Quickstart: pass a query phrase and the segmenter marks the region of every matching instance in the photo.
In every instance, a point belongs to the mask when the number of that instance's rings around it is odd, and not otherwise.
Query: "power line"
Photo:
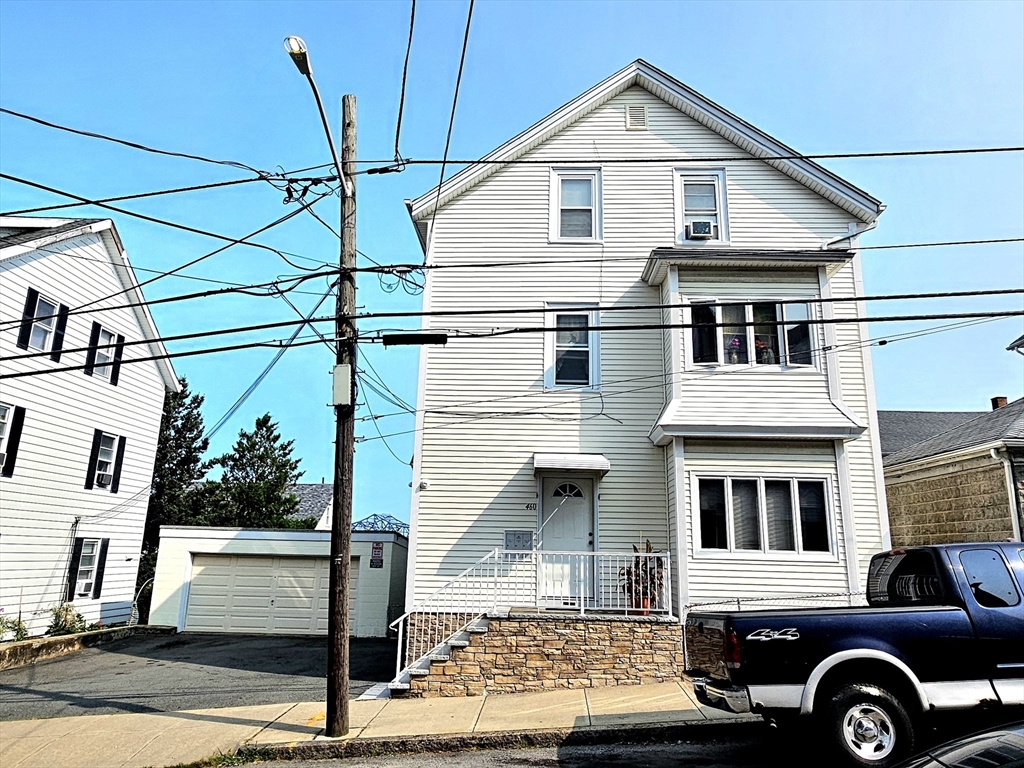
[[[454,92],[452,107],[443,156],[441,163],[438,186],[438,192],[431,221],[430,236],[433,237],[433,227],[439,205],[444,176],[456,112],[460,87],[468,44],[469,35],[475,0],[469,0],[469,4],[459,67]]]
[[[679,164],[694,163],[748,161],[845,159],[928,156],[1019,152],[1024,151],[1024,146],[1009,146],[889,151],[771,155],[762,157],[750,155],[742,156],[667,156],[655,157],[571,158],[465,159],[407,159],[403,162],[408,165],[433,165],[450,163],[454,165],[521,165],[626,164],[667,163]],[[385,164],[391,161],[363,159],[355,162],[367,164]]]
[[[384,446],[394,459],[405,466],[412,466],[412,460],[407,462],[400,458],[387,441],[375,418],[369,402],[369,398],[367,397],[364,404],[371,417],[370,420],[378,434],[379,438]],[[365,382],[365,377],[359,377]]]
[[[826,318],[786,321],[786,325],[806,325],[810,326],[875,322],[892,322],[984,318],[1004,318],[1024,316],[1024,310],[1005,310],[1003,311],[963,313],[946,313],[869,317]],[[666,323],[625,325],[585,326],[573,327],[575,331],[592,330],[604,333],[649,330],[731,327],[742,327],[765,324],[757,321],[741,322],[703,323]],[[283,327],[300,323],[334,322],[334,316],[297,321],[293,320],[231,328],[211,330],[165,338],[169,341]],[[126,358],[121,360],[121,365],[133,363],[257,347],[280,345],[284,340],[273,340],[265,342],[255,342],[136,358]],[[499,330],[482,333],[461,333],[453,338],[460,339],[474,339],[528,333],[553,333],[559,329],[553,327],[528,327]],[[87,365],[79,365],[4,374],[0,375],[0,379],[17,378],[85,369]],[[125,342],[125,346],[145,343],[155,343],[164,339],[145,339]],[[377,336],[356,339],[364,344],[379,341]],[[20,359],[26,356],[0,358],[5,361]],[[111,345],[94,345],[98,349],[106,349]],[[308,343],[320,343],[320,337]],[[91,347],[65,351],[82,351]],[[38,352],[27,356],[36,357]]]
[[[208,432],[204,435],[203,439],[210,439],[225,425],[258,387],[276,365],[283,355],[295,342],[301,331],[310,320],[313,315],[333,292],[333,284],[324,294],[304,318],[304,322],[297,327],[291,336],[263,370],[229,408]]]
[[[262,176],[266,173],[241,162],[215,159],[193,154],[160,149],[99,133],[77,129],[51,122],[31,115],[0,107],[0,112],[58,130],[115,143],[135,149],[160,155],[190,159],[206,163],[232,167],[245,170]]]
[[[416,5],[416,0],[411,0],[411,7],[408,40],[403,69],[399,105],[397,118],[394,153],[395,155],[394,160],[400,167],[402,163],[402,158],[399,149],[400,138],[404,108],[407,78],[412,44],[413,40]]]

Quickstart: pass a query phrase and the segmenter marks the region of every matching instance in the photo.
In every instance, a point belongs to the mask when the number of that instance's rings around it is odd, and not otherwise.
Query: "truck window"
[[[879,554],[873,557],[870,564],[867,584],[869,605],[903,606],[914,605],[936,605],[944,603],[942,584],[933,554],[927,550],[910,550]]]
[[[990,608],[1011,607],[1017,605],[1020,599],[1009,572],[1002,558],[997,551],[987,549],[974,549],[961,552],[960,560],[973,596],[980,606]]]

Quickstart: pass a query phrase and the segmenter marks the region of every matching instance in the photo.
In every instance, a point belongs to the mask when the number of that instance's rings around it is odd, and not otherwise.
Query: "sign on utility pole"
[[[326,736],[342,737],[349,731],[349,590],[353,485],[355,407],[356,333],[354,317],[356,305],[356,208],[355,185],[356,133],[356,96],[347,93],[342,99],[342,139],[341,154],[342,172],[340,269],[336,310],[336,365],[334,373],[334,403],[336,418],[335,459],[333,487],[328,632],[328,658]]]

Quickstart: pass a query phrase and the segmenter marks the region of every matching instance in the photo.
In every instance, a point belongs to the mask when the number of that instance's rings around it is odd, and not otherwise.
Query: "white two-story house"
[[[0,216],[0,495],[0,606],[5,616],[23,619],[31,635],[43,634],[51,619],[49,608],[71,601],[87,622],[108,624],[128,621],[131,610],[165,392],[177,391],[178,383],[117,232],[111,220]]]
[[[673,642],[686,604],[727,599],[860,592],[870,556],[889,545],[866,328],[862,301],[848,300],[863,294],[857,236],[875,223],[883,204],[644,61],[635,61],[407,206],[425,252],[424,328],[449,332],[448,344],[421,349],[411,525],[406,663],[451,637],[451,628],[498,615],[509,633],[542,638],[557,622],[585,621],[590,636],[583,646],[592,662],[599,621],[652,622]],[[504,671],[473,662],[471,672],[450,669],[431,690],[421,669],[411,690],[467,693],[638,681],[659,671],[606,676],[564,659],[552,670],[528,653]],[[448,643],[452,665],[487,641],[479,631],[466,648]],[[454,614],[423,641],[425,614]],[[502,659],[515,642],[488,649]]]

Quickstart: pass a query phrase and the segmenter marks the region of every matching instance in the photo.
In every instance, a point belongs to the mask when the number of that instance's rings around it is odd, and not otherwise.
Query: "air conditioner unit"
[[[112,481],[112,475],[108,473],[99,473],[96,477],[96,485],[100,487],[108,487]]]
[[[714,228],[713,222],[709,220],[698,220],[688,224],[686,228],[687,239],[694,240],[709,240],[714,238],[713,230]]]

